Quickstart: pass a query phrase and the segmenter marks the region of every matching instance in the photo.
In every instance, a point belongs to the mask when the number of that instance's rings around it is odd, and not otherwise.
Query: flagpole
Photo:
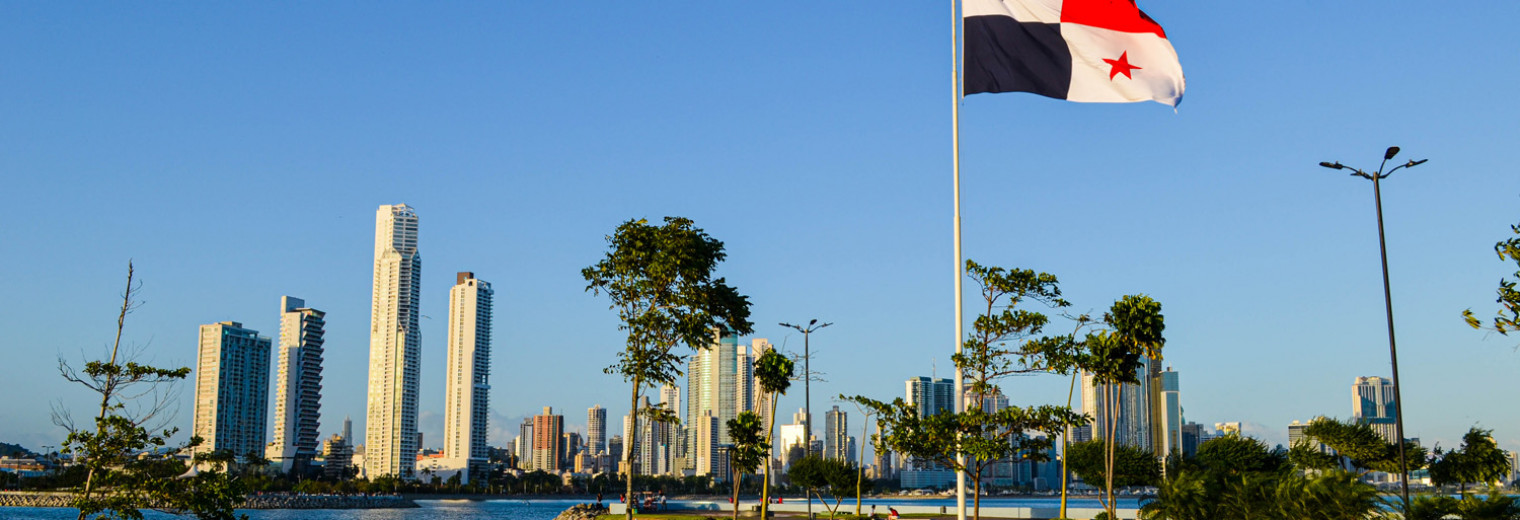
[[[952,153],[954,194],[953,238],[955,262],[954,296],[955,322],[955,340],[956,354],[961,354],[963,343],[963,287],[964,271],[961,235],[960,149],[959,142],[959,106],[962,98],[961,77],[961,35],[963,22],[959,8],[959,0],[951,0],[952,14]],[[957,520],[966,520],[966,476],[964,471],[956,471],[956,498]],[[957,363],[954,372],[954,408],[957,413],[964,411],[964,389],[963,372]],[[962,468],[966,468],[964,451],[957,449],[956,458],[957,464]]]

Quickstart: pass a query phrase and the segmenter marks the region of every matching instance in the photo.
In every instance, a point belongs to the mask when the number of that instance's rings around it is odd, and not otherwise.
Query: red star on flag
[[[1110,77],[1111,80],[1121,73],[1129,79],[1132,79],[1131,70],[1139,70],[1143,67],[1134,66],[1129,63],[1127,59],[1127,52],[1125,50],[1117,60],[1111,59],[1103,59],[1103,61],[1111,66]]]

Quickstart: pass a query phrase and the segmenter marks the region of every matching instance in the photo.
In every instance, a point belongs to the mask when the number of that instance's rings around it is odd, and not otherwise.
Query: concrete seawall
[[[289,495],[282,494],[249,495],[246,502],[237,509],[376,509],[417,508],[417,503],[399,496]],[[35,492],[0,492],[0,507],[38,507],[57,508],[70,507],[71,494],[65,493]]]

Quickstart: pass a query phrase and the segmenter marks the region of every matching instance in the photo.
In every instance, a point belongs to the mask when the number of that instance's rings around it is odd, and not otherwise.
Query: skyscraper
[[[1092,439],[1106,439],[1109,435],[1109,412],[1114,413],[1113,435],[1117,443],[1153,450],[1153,418],[1157,415],[1160,399],[1160,361],[1142,357],[1142,364],[1137,370],[1138,384],[1099,385],[1091,374],[1082,374],[1083,394],[1083,412],[1092,417]],[[1111,397],[1114,402],[1111,408],[1107,403]]]
[[[1169,368],[1159,374],[1160,389],[1158,415],[1153,422],[1157,433],[1154,437],[1154,446],[1152,451],[1159,456],[1169,456],[1175,452],[1181,455],[1182,451],[1182,408],[1180,404],[1180,382],[1178,373]]]
[[[847,414],[836,405],[825,414],[825,426],[823,444],[823,458],[849,461],[849,442]]]
[[[695,442],[693,448],[696,453],[695,466],[695,475],[700,476],[710,476],[715,480],[720,480],[726,469],[720,460],[721,442],[718,420],[710,410],[697,417],[694,425],[690,429],[694,434]]]
[[[1387,442],[1395,442],[1397,437],[1395,424],[1396,418],[1395,394],[1391,380],[1374,376],[1356,378],[1352,388],[1352,415],[1354,421],[1371,425]]]
[[[598,404],[588,409],[588,426],[587,428],[589,440],[590,450],[593,455],[600,455],[608,453],[606,429],[606,409],[602,407]]]
[[[533,417],[533,434],[532,465],[533,469],[551,472],[561,469],[560,463],[561,447],[563,440],[563,415],[553,415],[551,407],[543,407],[543,414]]]
[[[740,388],[739,351],[736,337],[714,329],[714,343],[709,348],[701,350],[691,359],[688,369],[688,391],[687,414],[688,422],[701,423],[705,415],[711,415],[716,421],[716,442],[720,443],[727,439],[727,421],[735,418],[739,412],[746,410],[739,408],[749,400],[738,395]],[[693,461],[712,460],[713,454],[699,452],[713,443],[704,444],[695,437],[700,434],[695,426],[689,426],[686,433],[691,436],[686,444],[694,453],[685,454]]]
[[[666,384],[661,387],[659,391],[660,402],[662,406],[668,409],[679,417],[684,411],[681,407],[681,391],[679,387],[670,384]]]
[[[927,417],[943,411],[954,412],[954,382],[950,379],[940,379],[936,380],[929,377],[917,377],[906,381],[906,399],[909,404],[915,406],[920,417]]]
[[[389,474],[408,481],[414,479],[416,456],[419,446],[417,440],[417,407],[420,370],[420,345],[419,312],[421,260],[417,245],[418,233],[418,216],[412,208],[404,204],[380,206],[376,215],[374,271],[373,275],[365,465],[366,473],[371,479]]]
[[[281,325],[278,354],[279,361],[276,384],[275,425],[272,441],[266,451],[265,457],[281,464],[282,471],[288,472],[293,468],[303,471],[315,456],[318,448],[325,316],[325,312],[305,307],[304,300],[284,295],[281,299]]]
[[[256,455],[264,452],[265,446],[271,339],[259,336],[257,331],[243,328],[239,322],[226,321],[200,326],[196,378],[193,434],[205,440],[197,452],[229,451],[240,459],[251,453]]]
[[[771,412],[770,398],[754,378],[753,369],[754,363],[768,351],[773,349],[773,345],[765,338],[753,338],[750,343],[748,364],[751,366],[749,376],[750,381],[749,385],[752,396],[750,399],[751,405],[750,409],[760,416],[762,426],[772,423],[770,416]]]
[[[533,458],[532,454],[534,435],[534,419],[530,417],[524,419],[522,423],[519,425],[518,450],[516,454],[518,458],[518,468],[531,470],[531,465]]]
[[[906,381],[905,388],[905,396],[907,403],[915,407],[920,417],[927,417],[943,411],[954,412],[956,398],[953,379],[934,379],[930,377],[917,377]],[[905,458],[900,473],[903,488],[947,487],[954,479],[954,473],[941,465],[925,460]]]
[[[455,284],[450,292],[450,308],[448,340],[448,370],[446,376],[444,454],[453,467],[466,469],[460,478],[467,483],[473,478],[483,478],[488,471],[489,453],[486,444],[487,431],[493,289],[489,283],[475,278],[473,272],[458,272]]]

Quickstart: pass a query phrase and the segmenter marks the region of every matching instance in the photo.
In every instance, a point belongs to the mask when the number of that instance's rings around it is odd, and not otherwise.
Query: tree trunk
[[[123,296],[123,303],[118,316],[118,324],[110,360],[110,365],[116,365],[122,333],[124,329],[124,320],[131,307],[132,286],[134,271],[133,264],[129,260],[129,271],[125,290]],[[96,433],[99,434],[100,421],[104,419],[109,408],[111,396],[115,391],[117,375],[108,375],[106,384],[102,388],[102,399],[96,425]],[[89,501],[93,488],[93,478],[95,474],[95,469],[93,465],[88,470],[82,493],[82,500]],[[86,520],[86,514],[81,510],[76,519],[80,520]]]
[[[1062,466],[1061,470],[1062,474],[1060,511],[1059,515],[1062,519],[1067,518],[1068,482],[1069,476],[1067,464],[1068,458],[1069,439],[1071,431],[1069,423],[1065,429],[1062,440],[1062,447],[1061,454]],[[1080,372],[1074,371],[1069,388],[1068,398],[1066,406],[1068,411],[1070,411],[1077,377]]]
[[[980,520],[980,507],[981,477],[981,469],[979,466],[978,471],[978,477],[973,480],[974,492],[974,508],[973,519]]]
[[[733,488],[733,519],[738,520],[740,511],[739,499],[740,485],[742,481],[742,473],[736,471],[733,479],[734,483]]]
[[[855,514],[857,517],[862,515],[862,496],[863,474],[863,463],[864,447],[863,445],[866,441],[870,423],[869,416],[863,415],[863,419],[861,445],[857,449],[857,467],[856,506]]]
[[[635,500],[634,493],[633,473],[631,465],[631,456],[633,449],[637,445],[637,438],[639,430],[638,401],[642,380],[638,377],[634,377],[630,413],[631,421],[627,439],[625,439],[622,456],[623,460],[622,472],[626,475],[625,516],[626,520],[633,520],[633,513]]]
[[[1108,416],[1106,427],[1107,431],[1107,438],[1105,443],[1106,453],[1106,488],[1107,502],[1106,507],[1111,519],[1116,518],[1116,505],[1114,501],[1114,484],[1116,468],[1115,451],[1116,444],[1115,440],[1116,434],[1117,407],[1115,402],[1120,392],[1115,390],[1110,382],[1106,387],[1105,394],[1108,398],[1105,403]]]
[[[768,419],[766,434],[768,449],[763,465],[764,472],[760,513],[761,520],[768,520],[769,492],[771,480],[771,472],[772,460],[775,450],[773,435],[777,404],[777,394],[773,391],[770,396],[770,412]]]

